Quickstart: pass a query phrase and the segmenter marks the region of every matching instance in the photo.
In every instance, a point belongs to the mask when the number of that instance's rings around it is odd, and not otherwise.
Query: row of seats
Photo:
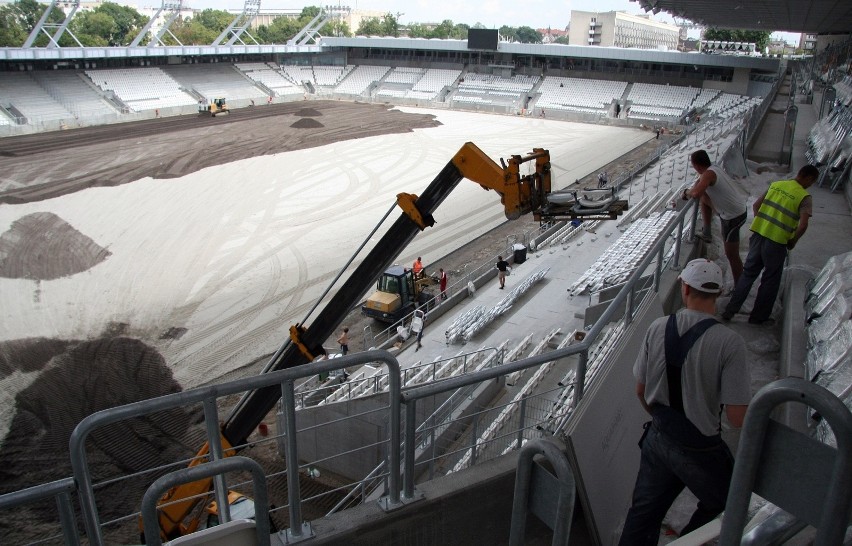
[[[91,82],[87,83],[79,72],[73,71],[38,71],[31,73],[34,80],[52,97],[58,102],[62,104],[64,108],[78,117],[89,116],[115,115],[117,111],[101,94],[97,92]]]
[[[191,65],[172,65],[162,69],[185,87],[193,90],[208,100],[223,97],[230,101],[237,100],[265,100],[268,95],[245,78],[242,73],[229,63],[219,64]]]
[[[498,76],[468,72],[463,79],[458,85],[458,89],[471,90],[499,90],[514,91],[518,93],[527,93],[531,91],[539,81],[539,76],[516,75],[506,78]]]
[[[699,88],[665,85],[641,83],[634,83],[628,95],[627,99],[635,105],[661,106],[685,110],[693,101],[699,93]]]
[[[5,108],[13,107],[25,117],[31,123],[41,121],[51,121],[69,119],[73,119],[73,115],[50,95],[27,73],[12,73],[6,72],[0,80],[0,104]]]
[[[334,92],[345,94],[361,95],[373,84],[381,80],[387,73],[390,69],[389,67],[379,66],[362,65],[357,67],[349,73],[347,77],[334,88]]]
[[[535,105],[544,108],[551,108],[578,111],[572,107],[581,107],[581,111],[591,111],[588,109],[596,109],[600,111],[607,108],[613,101],[621,98],[628,84],[621,81],[611,81],[579,78],[545,77],[539,89],[540,96]]]

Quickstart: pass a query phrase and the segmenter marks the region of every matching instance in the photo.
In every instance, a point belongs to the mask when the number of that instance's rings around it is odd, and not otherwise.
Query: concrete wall
[[[704,80],[702,87],[710,89],[717,89],[729,93],[744,95],[748,95],[749,78],[752,69],[744,68],[735,68],[732,81],[727,82],[712,80]]]
[[[377,503],[372,502],[311,522],[316,536],[309,542],[313,545],[336,545],[359,546],[390,545],[439,544],[444,546],[499,545],[508,544],[517,453],[495,459],[472,468],[417,485],[416,490],[420,499],[388,513],[383,512]],[[549,531],[535,516],[529,516],[527,522],[527,541],[539,537],[541,544],[549,544]],[[583,527],[575,524],[574,528],[581,532]]]

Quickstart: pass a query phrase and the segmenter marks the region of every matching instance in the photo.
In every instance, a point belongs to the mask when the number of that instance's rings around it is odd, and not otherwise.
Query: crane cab
[[[425,287],[434,284],[434,279],[424,275],[416,279],[412,271],[401,266],[395,265],[387,269],[377,281],[376,289],[362,306],[362,314],[387,323],[394,323],[413,311],[419,305],[428,304],[435,297],[424,289]]]

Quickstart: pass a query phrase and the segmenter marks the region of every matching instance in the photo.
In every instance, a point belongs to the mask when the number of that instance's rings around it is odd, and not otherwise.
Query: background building
[[[658,48],[662,47],[673,50],[677,49],[680,29],[676,25],[655,21],[646,16],[631,15],[621,11],[602,12],[571,11],[569,39],[571,45],[590,45],[608,47],[643,48]]]

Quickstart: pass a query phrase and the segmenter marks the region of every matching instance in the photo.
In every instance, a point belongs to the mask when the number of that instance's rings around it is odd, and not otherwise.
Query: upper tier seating
[[[185,87],[193,90],[208,100],[219,98],[225,98],[230,101],[237,100],[246,100],[265,99],[268,95],[259,88],[255,86],[232,65],[223,63],[216,65],[208,64],[198,65],[169,66],[163,69]]]
[[[700,89],[688,87],[641,83],[634,83],[626,99],[633,102],[630,112],[630,117],[645,117],[652,118],[661,117],[678,118],[685,113],[699,93]]]
[[[277,95],[300,94],[304,92],[304,88],[300,85],[296,85],[289,79],[276,69],[274,65],[263,63],[235,63],[235,66],[245,73],[249,78],[262,84]]]
[[[541,95],[536,103],[537,107],[559,110],[595,113],[603,113],[613,101],[621,98],[627,86],[627,82],[588,79],[580,78],[546,77],[539,88]]]
[[[335,92],[340,93],[358,95],[363,93],[375,82],[380,81],[391,68],[383,66],[360,65],[350,72],[346,78],[339,84],[335,88]]]
[[[179,106],[195,105],[195,100],[181,89],[180,84],[169,75],[158,68],[132,68],[85,70],[86,74],[97,86],[106,91],[112,91],[130,108],[134,111],[138,111]]]
[[[38,71],[32,73],[33,78],[53,97],[78,118],[99,116],[116,114],[116,109],[88,83],[84,80],[84,76],[81,72],[66,70],[59,71]]]
[[[67,119],[73,119],[73,115],[51,96],[27,73],[21,73],[5,72],[0,80],[0,105],[6,108],[12,106],[26,118],[29,124],[46,121],[53,121]]]

